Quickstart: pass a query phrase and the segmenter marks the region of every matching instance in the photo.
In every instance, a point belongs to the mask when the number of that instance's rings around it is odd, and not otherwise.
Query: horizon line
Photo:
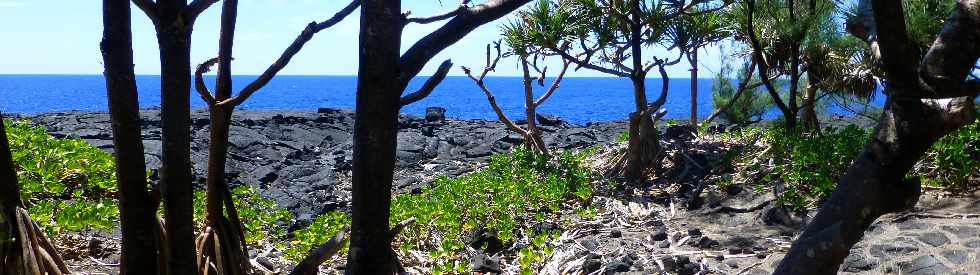
[[[102,76],[102,74],[86,73],[0,73],[0,76]],[[329,74],[280,74],[275,77],[286,77],[357,77],[357,75]],[[626,77],[603,75],[598,76],[565,76],[564,79],[573,78],[624,78]],[[521,78],[521,75],[501,75],[495,76],[487,75],[488,78],[506,77],[509,78]],[[258,74],[233,74],[232,76],[256,77],[261,76]],[[160,76],[160,74],[135,74],[135,76]],[[689,76],[683,77],[669,76],[670,79],[690,79]],[[445,77],[468,77],[465,75],[448,75]],[[700,79],[712,80],[717,78],[711,77],[697,77]],[[431,75],[419,75],[415,77],[431,77]],[[663,79],[660,77],[646,77],[649,79]],[[215,74],[206,74],[203,76],[215,76]],[[554,78],[552,75],[546,78]]]

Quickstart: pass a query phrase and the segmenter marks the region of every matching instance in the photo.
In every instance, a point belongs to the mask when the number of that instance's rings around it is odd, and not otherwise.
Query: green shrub
[[[280,249],[283,249],[286,259],[294,261],[300,261],[312,249],[327,241],[331,238],[346,225],[350,224],[350,219],[344,212],[329,212],[319,216],[307,227],[293,232],[293,239],[288,242],[288,245],[280,245]],[[343,251],[347,249],[345,244]]]
[[[523,230],[523,225],[555,218],[562,204],[570,200],[589,200],[593,194],[590,184],[591,172],[582,165],[584,155],[564,152],[552,159],[519,148],[511,153],[492,156],[486,169],[468,175],[451,179],[444,177],[438,178],[431,187],[426,188],[419,194],[404,194],[395,197],[392,202],[392,224],[413,217],[417,219],[415,226],[411,226],[401,236],[401,249],[419,249],[428,251],[437,262],[432,273],[461,269],[465,264],[458,261],[458,254],[464,251],[466,234],[482,228],[496,232],[503,242],[512,242],[520,238],[535,238]]]
[[[620,143],[624,143],[628,141],[629,139],[629,132],[627,131],[623,131],[625,132],[621,132],[617,137],[617,142]]]
[[[5,122],[14,162],[17,166],[18,178],[21,185],[21,194],[30,214],[48,235],[57,235],[65,231],[76,232],[92,229],[110,230],[118,225],[118,205],[116,199],[115,166],[113,156],[79,139],[60,139],[50,136],[43,128],[30,126],[26,121]],[[274,201],[261,197],[255,187],[241,186],[231,190],[246,233],[246,240],[250,245],[265,239],[282,239],[285,229],[277,224],[289,222],[293,218],[289,212],[278,207]],[[195,196],[195,221],[202,224],[204,215],[204,191],[196,191]]]
[[[924,159],[922,165],[923,182],[935,186],[945,186],[957,189],[965,189],[970,182],[980,180],[980,120],[975,122],[960,129],[946,136],[934,143]]]
[[[757,129],[747,129],[727,134],[729,138],[733,138],[748,142],[758,141],[769,147],[762,150],[748,150],[750,156],[743,156],[741,166],[750,171],[758,171],[772,159],[771,171],[762,178],[761,184],[765,184],[780,181],[784,187],[777,196],[777,204],[799,211],[805,210],[826,197],[835,190],[837,182],[851,164],[869,137],[870,132],[852,125],[839,129],[826,131],[820,136],[781,128]]]
[[[116,192],[114,166],[111,155],[78,139],[58,139],[48,135],[43,128],[30,126],[26,121],[9,122],[5,121],[11,152],[16,168],[21,189],[21,196],[31,215],[39,225],[47,234],[52,235],[65,231],[80,231],[86,229],[100,229],[107,230],[113,228],[117,219],[118,208],[114,200]]]
[[[285,229],[283,225],[293,220],[293,215],[285,209],[279,207],[275,201],[262,197],[258,192],[258,188],[246,185],[241,185],[231,190],[235,206],[243,227],[247,244],[255,245],[264,240],[272,242],[284,239],[285,235]],[[205,190],[196,190],[194,194],[194,220],[199,228],[203,228],[205,215]],[[162,206],[160,210],[162,216]]]

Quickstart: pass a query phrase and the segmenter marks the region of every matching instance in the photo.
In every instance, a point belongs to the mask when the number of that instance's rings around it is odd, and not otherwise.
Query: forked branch
[[[265,86],[272,78],[288,64],[293,56],[298,53],[307,42],[312,39],[313,35],[340,22],[360,6],[360,0],[354,0],[344,8],[329,19],[320,23],[310,22],[307,26],[295,40],[280,56],[277,60],[264,71],[257,79],[250,83],[235,96],[226,100],[219,102],[218,105],[233,107],[240,105],[258,90]]]
[[[554,92],[559,87],[562,80],[571,62],[566,59],[563,59],[563,65],[561,70],[552,82],[544,94],[536,100],[533,104],[535,108],[543,104]],[[540,77],[540,81],[543,81],[544,77],[544,72],[548,69],[546,68],[541,71],[542,76]]]
[[[401,72],[397,78],[403,83],[407,83],[419,73],[424,65],[433,57],[444,49],[460,40],[470,32],[480,26],[500,18],[514,10],[519,8],[531,0],[489,0],[484,3],[470,7],[458,12],[446,24],[422,38],[410,47],[399,59],[399,64]]]

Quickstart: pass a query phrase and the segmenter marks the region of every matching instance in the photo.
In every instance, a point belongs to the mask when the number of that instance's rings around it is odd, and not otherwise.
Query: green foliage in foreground
[[[60,139],[50,136],[42,127],[32,127],[25,121],[10,122],[5,122],[23,198],[30,214],[46,234],[54,236],[64,232],[77,232],[87,230],[110,230],[118,225],[118,207],[116,199],[115,164],[111,155],[79,139]],[[292,220],[291,213],[278,207],[274,201],[261,197],[255,187],[241,186],[231,190],[246,232],[246,241],[251,245],[261,240],[282,238],[284,234],[284,224]],[[204,213],[204,191],[197,191],[195,199],[195,221],[202,225]]]
[[[869,131],[851,125],[840,129],[826,131],[820,136],[813,134],[786,130],[782,128],[751,128],[725,134],[730,138],[734,138],[750,144],[758,142],[765,148],[748,150],[741,156],[738,165],[748,172],[768,171],[758,184],[760,188],[768,184],[776,182],[782,183],[777,195],[777,204],[799,211],[807,209],[826,197],[835,190],[837,182],[851,164],[854,158],[861,150],[869,135]]]
[[[925,157],[925,163],[920,164],[922,175],[923,183],[935,186],[945,186],[957,189],[966,189],[969,183],[980,181],[980,119],[971,124],[966,126],[946,136],[935,143]]]
[[[45,233],[51,235],[66,231],[79,231],[87,229],[109,229],[114,228],[118,209],[114,200],[117,190],[115,184],[114,164],[111,155],[78,139],[58,139],[48,135],[43,128],[32,127],[25,121],[4,121],[21,189],[21,196],[31,215]]]
[[[465,252],[465,235],[482,228],[496,232],[499,238],[506,243],[538,237],[526,230],[525,225],[535,222],[555,219],[563,203],[571,201],[584,201],[591,198],[592,190],[590,186],[591,172],[583,166],[584,154],[563,153],[550,160],[546,157],[519,148],[512,153],[492,156],[488,168],[468,175],[451,179],[445,177],[437,178],[433,185],[419,194],[404,194],[395,197],[392,202],[392,224],[413,217],[417,219],[416,225],[410,227],[400,236],[402,249],[418,249],[429,251],[438,264],[434,268],[433,273],[452,272],[456,270],[466,270],[466,263],[459,261],[461,253]]]
[[[786,187],[782,194],[777,198],[777,204],[790,206],[794,210],[801,211],[828,196],[836,189],[836,184],[846,171],[869,137],[869,131],[857,127],[852,124],[844,128],[825,132],[822,137],[777,128],[769,131],[763,136],[771,145],[770,152],[773,158],[777,160],[769,175],[763,180],[772,181],[777,177],[785,183]]]
[[[286,259],[299,262],[312,249],[327,241],[331,238],[346,225],[350,224],[350,219],[345,213],[333,211],[319,216],[307,227],[293,232],[294,238],[290,241],[288,246],[278,246],[284,251],[283,253]],[[346,244],[341,252],[346,251]]]

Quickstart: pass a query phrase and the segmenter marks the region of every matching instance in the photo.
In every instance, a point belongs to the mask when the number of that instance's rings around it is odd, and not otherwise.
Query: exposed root
[[[4,231],[12,237],[12,241],[0,240],[0,271],[4,274],[30,274],[35,275],[48,274],[57,275],[70,273],[67,266],[39,227],[31,218],[26,209],[17,206],[13,212],[15,217],[12,223],[4,223]]]

